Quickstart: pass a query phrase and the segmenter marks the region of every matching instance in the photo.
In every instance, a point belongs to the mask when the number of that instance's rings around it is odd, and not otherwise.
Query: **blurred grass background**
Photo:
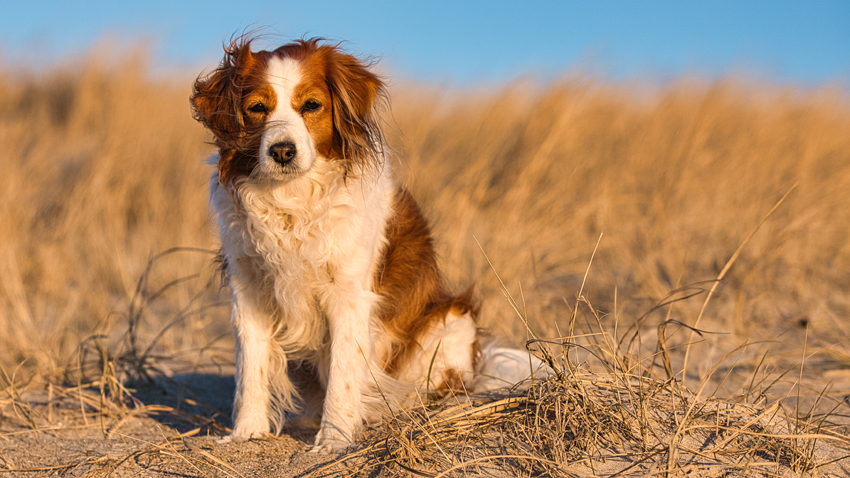
[[[603,233],[583,291],[607,327],[625,330],[640,318],[641,341],[652,351],[658,324],[667,319],[693,325],[705,295],[645,314],[676,289],[707,290],[736,248],[789,188],[797,188],[754,236],[710,303],[700,327],[713,332],[699,350],[696,372],[703,372],[729,349],[749,339],[770,341],[774,352],[800,358],[804,347],[821,348],[830,368],[850,368],[850,96],[840,87],[801,88],[733,78],[710,80],[687,78],[650,86],[637,81],[614,82],[576,75],[543,85],[524,80],[496,89],[447,90],[428,85],[398,84],[391,87],[392,113],[386,116],[386,130],[402,180],[413,192],[433,224],[444,272],[457,287],[476,281],[483,304],[481,323],[500,341],[521,346],[527,332],[506,300],[481,248],[539,334],[555,338],[564,335],[592,253]],[[208,207],[210,135],[191,119],[188,101],[193,76],[151,79],[142,58],[116,63],[95,58],[40,74],[21,74],[8,64],[0,68],[0,366],[11,376],[62,381],[80,361],[80,349],[93,338],[119,348],[129,329],[148,345],[154,340],[158,357],[182,357],[192,366],[232,362],[226,291],[220,291],[211,254],[186,250],[166,255],[149,268],[150,258],[175,246],[213,250],[218,246]],[[668,346],[678,351],[689,335],[668,331]],[[581,308],[576,333],[594,318]],[[149,270],[140,293],[138,281]]]

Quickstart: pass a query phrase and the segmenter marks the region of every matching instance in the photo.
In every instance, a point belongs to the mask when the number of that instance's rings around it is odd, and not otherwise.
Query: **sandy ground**
[[[192,374],[135,391],[134,395],[142,404],[132,411],[100,403],[98,389],[85,389],[82,401],[77,390],[49,391],[40,387],[20,392],[19,400],[6,402],[0,413],[0,476],[27,477],[57,476],[68,477],[226,477],[388,476],[387,470],[376,469],[360,472],[352,460],[339,463],[341,455],[309,453],[317,428],[287,425],[280,436],[235,443],[221,440],[228,430],[230,404],[234,388],[232,375]],[[508,476],[485,466],[479,470],[487,476]],[[474,471],[464,476],[478,476]]]
[[[97,412],[99,397],[96,390],[85,390],[82,402],[76,390],[51,391],[34,387],[21,393],[18,401],[5,401],[0,416],[0,476],[27,477],[215,477],[402,476],[417,476],[396,466],[365,469],[357,457],[341,463],[339,455],[314,454],[308,451],[316,428],[288,426],[279,437],[236,443],[220,441],[229,426],[228,409],[233,390],[232,376],[222,376],[195,374],[135,392],[135,396],[143,403],[133,411],[108,405],[99,405],[106,413]],[[592,466],[578,465],[568,470],[576,476],[607,476],[627,468],[635,462],[632,457],[625,456]],[[448,476],[509,476],[486,461],[460,470]],[[841,477],[850,476],[850,460],[840,460],[804,476]],[[771,476],[757,473],[724,472],[713,467],[710,471],[701,470],[697,463],[685,476]],[[821,462],[842,458],[841,452],[824,443],[816,455]],[[641,476],[637,468],[621,476]],[[799,476],[789,472],[782,472],[778,476]],[[87,411],[84,418],[81,407]]]
[[[173,382],[139,391],[135,396],[145,404],[134,413],[120,412],[106,405],[104,415],[87,398],[98,400],[97,390],[88,390],[82,403],[72,390],[67,396],[55,392],[53,401],[46,390],[29,390],[20,396],[29,409],[7,405],[0,420],[0,476],[136,477],[157,476],[275,476],[286,477],[305,476],[335,460],[337,456],[308,453],[316,429],[288,427],[280,437],[237,443],[221,442],[230,418],[226,415],[233,389],[232,376],[195,375],[178,378],[183,382]],[[33,429],[27,415],[32,416],[38,426]],[[81,406],[88,410],[84,419]]]

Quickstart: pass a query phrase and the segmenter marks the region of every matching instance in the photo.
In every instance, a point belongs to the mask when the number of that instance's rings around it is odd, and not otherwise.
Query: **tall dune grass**
[[[797,351],[807,327],[809,344],[832,345],[832,356],[847,361],[850,305],[850,100],[844,90],[826,87],[810,90],[730,79],[709,82],[685,78],[648,93],[635,84],[567,77],[546,86],[518,83],[490,91],[443,91],[416,85],[402,85],[391,90],[393,110],[386,118],[388,138],[399,162],[400,177],[413,191],[433,223],[445,272],[458,287],[475,280],[484,304],[481,323],[504,342],[521,343],[527,334],[504,296],[486,257],[539,334],[554,337],[564,335],[595,244],[603,235],[583,290],[606,324],[626,329],[674,290],[705,291],[736,248],[779,198],[796,183],[796,189],[753,238],[711,302],[701,328],[726,333],[722,340],[777,339]],[[138,282],[153,255],[173,247],[216,248],[207,199],[209,135],[190,118],[188,98],[192,78],[148,79],[143,61],[109,66],[91,59],[80,67],[20,78],[7,66],[0,78],[0,366],[27,376],[49,376],[75,363],[81,342],[94,335],[115,342],[126,330]],[[188,251],[158,259],[151,270],[148,294],[176,279],[202,271],[202,279],[180,282],[150,304],[137,324],[149,338],[161,331],[213,273],[212,255]],[[186,353],[219,341],[227,349],[227,306],[179,317],[158,344],[167,353]],[[692,325],[703,301],[691,299],[668,306],[640,319],[652,344],[655,327],[666,318]],[[214,284],[209,290],[210,301],[227,299]],[[680,346],[688,337],[680,333],[670,339]]]
[[[511,335],[522,329],[473,237],[477,239],[514,297],[522,300],[532,322],[544,336],[561,336],[597,240],[603,235],[584,292],[596,308],[608,313],[608,323],[631,324],[674,290],[689,287],[673,297],[708,289],[736,248],[789,188],[798,186],[749,243],[711,302],[701,327],[724,334],[731,346],[750,338],[770,340],[790,331],[782,340],[799,348],[807,325],[811,342],[823,344],[847,343],[850,277],[850,104],[843,90],[826,88],[808,91],[731,79],[708,82],[685,78],[648,95],[639,93],[634,85],[565,79],[541,89],[520,83],[470,99],[459,94],[395,95],[396,134],[391,137],[408,169],[408,183],[435,218],[443,258],[453,279],[477,278],[485,301],[483,317],[501,335]],[[693,325],[703,301],[698,299],[676,303],[644,319],[653,328],[665,318]]]
[[[0,363],[9,368],[21,363],[45,372],[66,365],[83,338],[107,329],[106,324],[120,321],[150,256],[173,246],[213,247],[214,237],[208,223],[206,188],[208,175],[201,161],[208,152],[207,136],[188,114],[189,81],[157,83],[146,78],[144,64],[137,62],[114,66],[92,60],[83,66],[38,77],[15,78],[10,71],[0,73],[0,142],[3,146],[0,182],[0,227],[3,239],[0,248],[0,327]],[[196,257],[165,264],[169,274],[182,274],[201,266]]]

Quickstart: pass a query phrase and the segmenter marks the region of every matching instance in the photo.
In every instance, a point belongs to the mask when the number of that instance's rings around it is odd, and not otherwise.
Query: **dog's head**
[[[219,182],[229,188],[235,179],[246,176],[284,181],[292,180],[308,172],[317,161],[342,161],[349,171],[354,167],[367,167],[379,161],[383,140],[376,108],[384,94],[384,86],[380,79],[367,69],[370,65],[319,39],[300,40],[269,51],[251,52],[251,39],[237,39],[225,48],[225,55],[219,67],[210,74],[197,80],[190,99],[195,117],[214,133],[219,152]]]

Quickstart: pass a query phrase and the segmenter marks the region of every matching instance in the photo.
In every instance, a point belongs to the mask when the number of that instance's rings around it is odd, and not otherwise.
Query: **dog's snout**
[[[268,154],[272,157],[274,161],[281,165],[284,165],[290,162],[295,158],[297,151],[295,144],[287,141],[288,142],[279,142],[272,145],[269,148]]]

